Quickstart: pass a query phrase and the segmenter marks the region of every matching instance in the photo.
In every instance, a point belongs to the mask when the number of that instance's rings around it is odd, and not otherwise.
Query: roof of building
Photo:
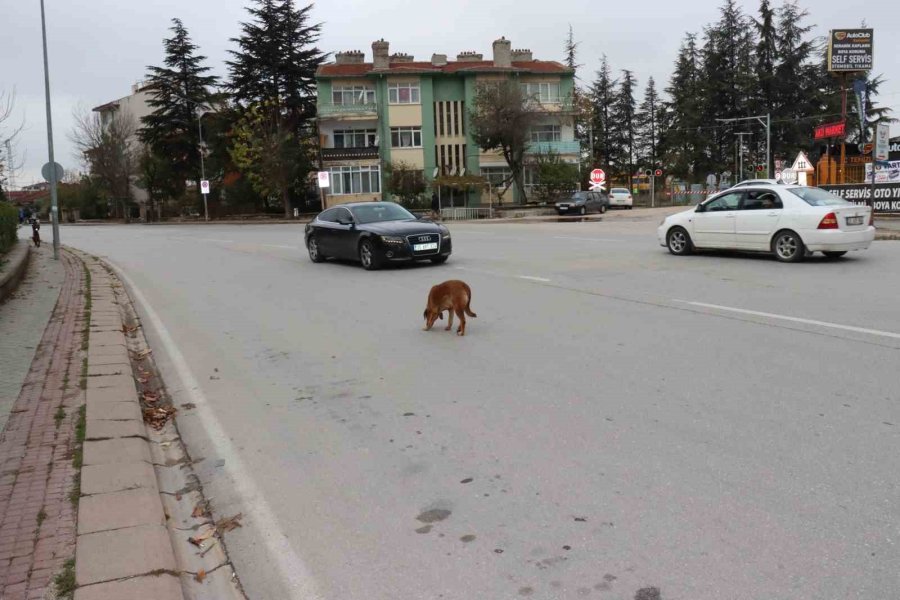
[[[389,69],[377,71],[373,71],[373,63],[362,63],[340,64],[330,63],[320,66],[316,73],[318,77],[355,77],[376,73],[402,74],[407,73],[458,73],[503,72],[549,73],[571,73],[570,69],[557,61],[514,61],[511,68],[495,67],[493,61],[487,60],[481,61],[448,61],[445,65],[437,66],[427,61],[421,61],[397,63],[391,63]]]

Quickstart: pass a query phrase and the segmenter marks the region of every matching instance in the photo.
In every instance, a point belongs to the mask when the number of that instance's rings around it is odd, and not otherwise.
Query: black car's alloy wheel
[[[586,214],[586,209],[583,205],[580,209],[579,213],[582,217],[583,216]]]
[[[379,268],[380,262],[376,254],[376,252],[370,240],[364,240],[360,243],[359,250],[359,255],[360,261],[364,269],[369,270],[375,270]]]
[[[324,262],[325,258],[321,253],[319,249],[318,242],[315,236],[311,236],[308,240],[307,245],[309,256],[312,262],[317,263]]]

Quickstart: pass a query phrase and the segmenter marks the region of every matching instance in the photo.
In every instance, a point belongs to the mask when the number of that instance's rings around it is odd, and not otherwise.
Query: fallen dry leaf
[[[159,397],[157,393],[151,392],[143,392],[143,401],[148,404],[154,404],[158,401]]]
[[[240,522],[242,518],[242,513],[237,513],[239,514],[229,517],[220,519],[216,524],[216,529],[220,534],[242,526]]]
[[[152,354],[152,349],[145,349],[137,353],[137,358],[141,359],[146,357]]]
[[[206,531],[193,537],[189,537],[188,540],[193,545],[200,547],[202,542],[210,537],[216,533],[216,528],[212,527]]]
[[[169,406],[155,406],[157,407],[145,408],[143,411],[144,422],[156,430],[160,430],[166,423],[176,412],[175,407]]]
[[[202,583],[206,576],[206,574],[205,570],[200,569],[197,573],[194,578],[196,581]]]
[[[194,518],[198,518],[202,517],[206,515],[208,511],[208,502],[205,500],[201,500],[203,501],[198,502],[194,508],[191,515]]]

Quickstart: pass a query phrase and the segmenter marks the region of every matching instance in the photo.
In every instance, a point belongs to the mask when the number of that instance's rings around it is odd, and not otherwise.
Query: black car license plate
[[[863,225],[863,216],[852,216],[846,218],[846,224],[850,226]]]

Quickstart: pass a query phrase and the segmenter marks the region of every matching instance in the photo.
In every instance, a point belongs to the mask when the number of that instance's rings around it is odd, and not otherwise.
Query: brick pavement
[[[76,425],[79,418],[79,409],[84,403],[84,392],[81,388],[82,344],[85,327],[84,271],[81,261],[66,251],[59,255],[65,269],[65,279],[55,308],[36,352],[29,372],[0,438],[0,597],[4,600],[38,600],[53,586],[52,578],[75,553],[76,531],[76,508],[69,498],[77,472],[73,463],[76,447]]]

